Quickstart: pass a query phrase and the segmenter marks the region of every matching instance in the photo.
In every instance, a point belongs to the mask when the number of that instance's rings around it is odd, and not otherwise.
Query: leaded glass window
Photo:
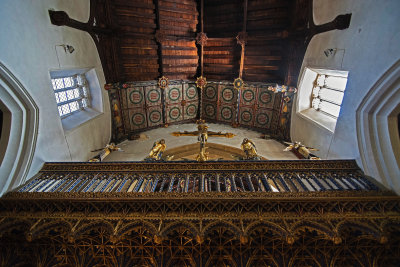
[[[57,104],[59,113],[62,118],[84,109],[90,106],[90,99],[88,83],[84,74],[79,74],[71,76],[54,78],[53,77],[52,82],[53,88]]]
[[[322,74],[318,74],[313,86],[312,95],[312,107],[317,110],[336,118],[339,116],[340,109],[342,102],[347,81],[346,77],[335,76]]]

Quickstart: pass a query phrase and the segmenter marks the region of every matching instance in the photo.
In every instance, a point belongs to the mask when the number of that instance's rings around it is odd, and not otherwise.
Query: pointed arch
[[[400,60],[398,60],[391,68],[387,70],[368,92],[357,109],[356,114],[356,122],[357,136],[361,159],[361,165],[366,175],[368,175],[380,180],[386,186],[394,190],[398,193],[400,192],[400,139],[398,129],[398,117],[400,113],[400,105],[398,100],[400,97]]]
[[[33,161],[34,152],[36,147],[39,122],[39,111],[38,107],[26,88],[22,84],[5,65],[0,62],[0,98],[12,117],[7,143],[1,145],[0,153],[5,153],[0,168],[0,195],[11,189],[16,187],[25,182]]]
[[[199,234],[199,229],[193,224],[189,222],[175,222],[168,224],[160,233],[161,236],[166,236],[172,231],[177,228],[177,227],[182,226],[188,230],[193,236],[195,236]]]

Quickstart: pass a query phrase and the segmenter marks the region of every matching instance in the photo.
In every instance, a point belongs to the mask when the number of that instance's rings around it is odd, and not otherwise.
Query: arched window
[[[75,74],[77,75],[55,78],[52,79],[53,90],[55,95],[59,113],[62,118],[63,118],[91,106],[90,97],[88,86],[85,74]]]
[[[101,88],[98,79],[95,69],[82,69],[62,70],[52,71],[50,72],[52,88],[55,98],[55,100],[64,130],[70,130],[94,118],[103,112],[103,105]]]
[[[322,69],[306,68],[304,72],[299,86],[298,101],[296,111],[300,116],[317,124],[333,132],[335,128],[337,119],[339,116],[342,102],[347,82],[348,72],[346,71],[332,70]]]

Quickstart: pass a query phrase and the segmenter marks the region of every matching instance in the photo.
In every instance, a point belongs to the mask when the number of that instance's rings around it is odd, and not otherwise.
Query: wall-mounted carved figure
[[[92,152],[102,151],[100,153],[91,159],[90,158],[89,162],[100,162],[104,160],[111,152],[116,151],[123,151],[122,149],[113,143],[109,143],[111,144],[107,144],[104,148],[91,151]]]
[[[250,140],[246,138],[244,138],[242,144],[241,143],[241,148],[246,155],[247,156],[243,159],[254,160],[259,160],[260,158],[257,154],[257,152],[255,144]]]
[[[289,146],[285,148],[284,151],[291,151],[295,153],[295,154],[299,154],[306,159],[315,160],[320,160],[320,158],[310,152],[311,151],[318,151],[318,149],[308,147],[304,145],[299,142],[296,141],[293,143],[284,142]]]
[[[154,142],[153,146],[150,152],[148,157],[144,160],[146,161],[162,160],[162,155],[166,148],[165,140],[163,139],[160,140],[155,142]]]

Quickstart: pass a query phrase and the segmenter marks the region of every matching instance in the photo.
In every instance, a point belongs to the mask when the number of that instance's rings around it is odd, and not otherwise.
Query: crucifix
[[[195,131],[173,132],[172,135],[177,136],[198,136],[198,141],[200,144],[200,149],[199,154],[196,159],[197,161],[202,162],[207,161],[208,159],[208,154],[206,151],[206,144],[209,136],[210,137],[222,137],[231,138],[235,136],[233,133],[224,133],[218,132],[208,131],[208,127],[205,123],[205,121],[200,119],[196,123],[198,124],[197,129],[199,130]]]

